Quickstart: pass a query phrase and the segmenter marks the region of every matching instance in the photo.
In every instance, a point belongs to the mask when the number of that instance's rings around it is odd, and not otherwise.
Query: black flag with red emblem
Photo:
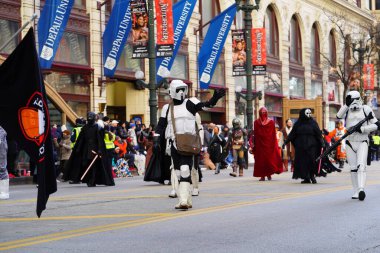
[[[50,129],[50,121],[44,84],[40,69],[35,44],[35,39],[32,27],[17,47],[0,67],[0,124],[6,131],[9,138],[16,141],[19,147],[29,155],[31,160],[37,164],[37,175],[38,191],[36,212],[39,218],[45,208],[50,194],[56,192],[57,188],[54,166],[52,141]]]

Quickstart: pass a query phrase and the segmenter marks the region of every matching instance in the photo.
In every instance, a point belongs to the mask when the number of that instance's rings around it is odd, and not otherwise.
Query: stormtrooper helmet
[[[241,120],[238,118],[234,118],[232,122],[233,128],[236,129],[241,127]]]
[[[312,112],[310,108],[307,108],[305,111],[305,115],[307,118],[311,118],[312,116]]]
[[[188,93],[188,86],[183,81],[179,80],[173,80],[170,84],[169,90],[169,94],[172,99],[183,101],[185,98]]]
[[[358,110],[362,108],[363,102],[361,98],[360,93],[357,91],[351,91],[347,93],[347,95],[346,100],[349,95],[352,101],[349,107],[352,110]]]

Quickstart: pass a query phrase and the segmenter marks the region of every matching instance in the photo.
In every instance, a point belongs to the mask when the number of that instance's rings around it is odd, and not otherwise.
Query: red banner
[[[173,17],[172,4],[172,0],[155,0],[156,17],[157,39],[157,57],[171,57],[173,54],[174,38]]]
[[[374,64],[364,64],[363,69],[363,84],[364,90],[374,90]]]
[[[256,75],[265,75],[266,73],[266,39],[265,28],[253,28],[252,31],[252,56],[253,74]]]

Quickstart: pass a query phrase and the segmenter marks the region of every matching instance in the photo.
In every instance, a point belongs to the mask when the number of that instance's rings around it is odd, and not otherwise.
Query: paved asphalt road
[[[289,172],[274,176],[272,181],[260,182],[252,176],[252,169],[246,170],[243,178],[233,178],[227,175],[230,171],[225,170],[219,175],[214,175],[212,171],[204,171],[204,181],[200,187],[200,196],[193,199],[193,208],[187,212],[174,210],[175,200],[167,197],[171,187],[142,181],[142,177],[116,179],[116,187],[103,187],[89,188],[85,185],[70,185],[66,183],[58,183],[58,192],[52,196],[41,219],[36,219],[35,211],[36,188],[32,185],[11,186],[11,200],[0,201],[0,251],[24,253],[128,252],[248,252],[380,252],[380,161],[369,167],[367,193],[366,201],[351,200],[352,193],[349,174],[347,168],[341,173],[334,173],[325,178],[320,178],[317,185],[301,185],[299,181],[292,180]]]

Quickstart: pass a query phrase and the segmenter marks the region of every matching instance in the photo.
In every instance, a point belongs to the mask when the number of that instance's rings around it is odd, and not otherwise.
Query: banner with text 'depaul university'
[[[74,0],[46,0],[45,4],[42,11],[38,24],[39,53],[40,65],[42,69],[49,69],[53,62],[55,54],[57,50],[64,31],[69,18],[72,7],[74,3]]]
[[[237,8],[235,3],[210,22],[209,28],[199,53],[198,58],[199,69],[200,85],[200,89],[208,89],[210,83],[219,58],[224,45],[231,26],[236,14]]]
[[[123,51],[125,45],[132,26],[132,18],[129,0],[116,0],[113,8],[103,36],[103,53],[104,71],[104,75],[108,77],[113,77],[116,70],[121,55]]]

